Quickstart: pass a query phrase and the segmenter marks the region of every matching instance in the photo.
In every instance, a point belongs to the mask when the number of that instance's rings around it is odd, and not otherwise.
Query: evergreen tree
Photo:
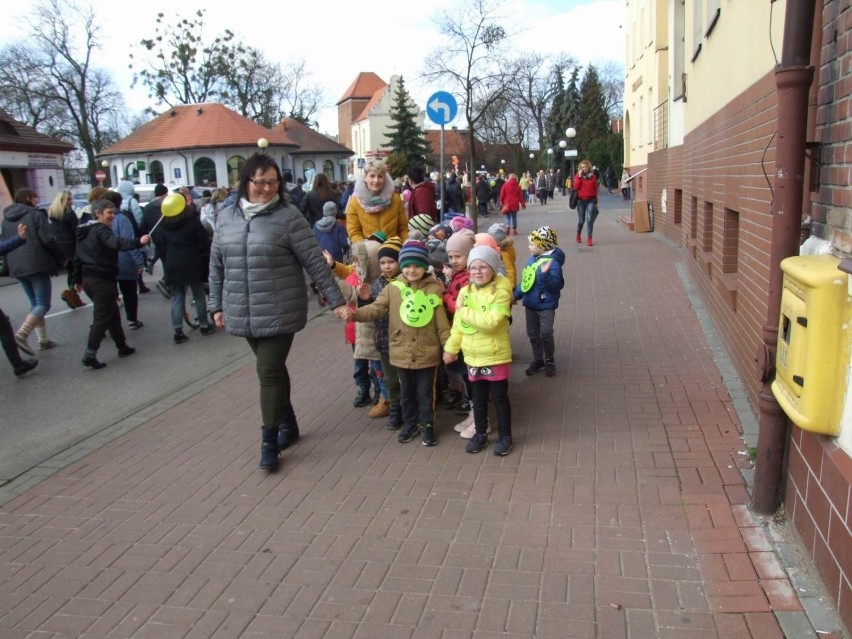
[[[393,177],[401,177],[409,165],[426,166],[426,155],[427,151],[424,131],[418,125],[415,118],[417,114],[410,96],[405,88],[404,79],[400,76],[394,96],[394,103],[390,110],[390,117],[393,122],[389,127],[388,142],[382,148],[391,149],[391,157],[405,158],[406,166],[402,167],[399,161],[392,162],[391,173]]]
[[[580,94],[578,86],[579,82],[579,68],[575,66],[572,72],[571,78],[567,87],[564,103],[564,114],[565,128],[572,127],[576,129],[579,123],[579,112]]]
[[[548,148],[553,148],[560,140],[564,138],[564,131],[567,126],[563,126],[564,120],[564,114],[566,107],[566,91],[563,78],[561,72],[557,69],[555,73],[556,79],[556,88],[551,108],[546,120],[546,143]]]
[[[602,163],[608,158],[588,157],[592,150],[607,148],[607,138],[611,135],[609,118],[605,106],[605,101],[600,80],[595,65],[589,65],[580,87],[580,94],[578,114],[576,143],[579,150],[580,158],[588,158],[593,164]]]

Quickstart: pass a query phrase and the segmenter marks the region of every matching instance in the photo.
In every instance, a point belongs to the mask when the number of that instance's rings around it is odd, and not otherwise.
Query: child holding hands
[[[437,442],[434,432],[434,391],[437,368],[441,361],[442,347],[449,337],[450,326],[441,298],[443,288],[432,275],[427,273],[430,264],[428,249],[423,242],[410,240],[403,245],[399,255],[399,263],[402,273],[381,291],[374,302],[350,312],[350,317],[357,322],[374,321],[388,315],[389,321],[389,360],[399,373],[403,427],[398,434],[398,442],[403,443],[411,441],[419,430],[423,446],[434,446]]]
[[[512,450],[511,417],[511,406],[508,395],[509,370],[512,358],[509,332],[512,296],[511,285],[506,277],[499,274],[501,259],[498,253],[488,246],[476,246],[468,254],[468,267],[472,281],[460,291],[450,337],[446,344],[443,359],[447,366],[457,360],[459,351],[463,351],[473,395],[473,412],[475,432],[464,449],[469,453],[477,453],[488,444],[488,403],[490,395],[496,410],[498,433],[498,440],[494,447],[494,455],[506,456]]]

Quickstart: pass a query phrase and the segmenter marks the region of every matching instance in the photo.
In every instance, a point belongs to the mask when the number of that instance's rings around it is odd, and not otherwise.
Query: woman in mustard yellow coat
[[[364,174],[356,180],[353,195],[349,199],[346,209],[346,221],[347,231],[351,243],[364,241],[377,231],[382,231],[389,237],[397,236],[404,242],[409,235],[408,219],[402,198],[395,190],[393,181],[389,179],[386,165],[380,160],[374,160],[366,164]]]

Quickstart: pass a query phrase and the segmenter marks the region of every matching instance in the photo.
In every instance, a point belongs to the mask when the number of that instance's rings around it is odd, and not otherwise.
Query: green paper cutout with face
[[[462,333],[467,334],[474,334],[478,330],[465,322],[459,316],[459,327]],[[461,306],[468,308],[473,308],[470,295],[465,293]]]
[[[536,273],[539,267],[542,263],[553,258],[539,258],[523,269],[520,288],[523,293],[529,292],[533,287],[536,277]]]
[[[415,328],[420,328],[426,326],[431,322],[434,315],[434,309],[442,303],[440,297],[435,294],[427,294],[420,290],[415,290],[406,286],[398,281],[393,282],[399,288],[402,297],[402,301],[399,312],[402,320],[406,325]]]

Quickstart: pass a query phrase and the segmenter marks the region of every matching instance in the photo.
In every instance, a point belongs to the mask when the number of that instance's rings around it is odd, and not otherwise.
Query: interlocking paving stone
[[[557,376],[523,375],[530,354],[521,307],[514,311],[511,391],[515,448],[507,458],[496,458],[490,447],[477,455],[466,454],[451,426],[462,418],[438,408],[438,446],[400,445],[382,423],[351,407],[351,355],[342,342],[342,327],[329,313],[318,317],[296,338],[288,363],[303,438],[282,455],[280,472],[269,475],[256,470],[259,413],[253,364],[247,359],[99,432],[0,490],[0,637],[68,635],[201,638],[322,637],[413,639],[724,637],[816,637],[763,521],[750,512],[742,470],[749,470],[741,429],[743,396],[714,363],[723,359],[681,264],[682,254],[649,234],[632,234],[616,223],[617,209],[603,205],[594,249],[566,245],[565,287],[556,322]],[[552,206],[527,208],[521,226],[551,223],[562,237],[572,237],[573,220],[558,197]],[[525,238],[517,236],[518,264],[526,258]]]

